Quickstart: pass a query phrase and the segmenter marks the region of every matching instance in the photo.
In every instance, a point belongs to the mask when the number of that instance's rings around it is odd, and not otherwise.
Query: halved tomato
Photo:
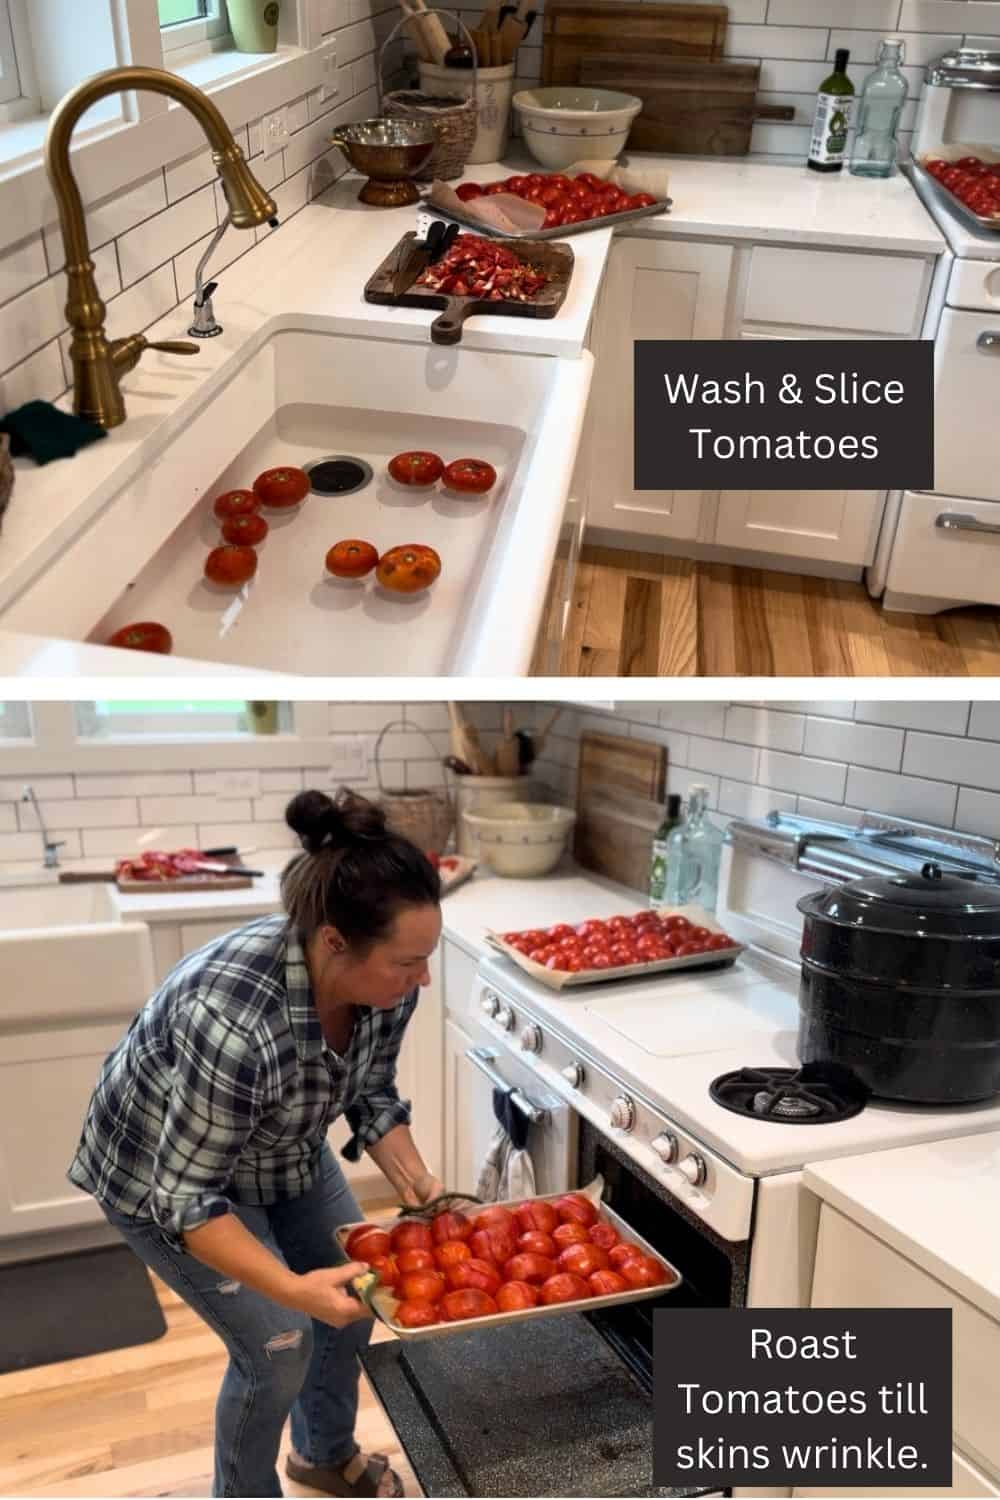
[[[238,588],[255,575],[258,564],[257,554],[251,547],[226,543],[226,545],[213,549],[206,559],[204,567],[205,576],[212,582],[224,587]]]
[[[300,468],[289,466],[281,466],[263,471],[254,481],[254,492],[265,507],[276,509],[290,508],[299,504],[310,491],[310,482],[308,474]]]
[[[159,654],[170,654],[173,642],[171,634],[167,628],[158,622],[136,622],[122,627],[111,635],[106,644],[110,646]]]

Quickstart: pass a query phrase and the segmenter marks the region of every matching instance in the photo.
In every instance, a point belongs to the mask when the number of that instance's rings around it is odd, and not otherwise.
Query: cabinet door
[[[728,292],[733,260],[733,247],[638,238],[615,240],[611,250],[597,338],[597,358],[593,390],[594,420],[589,520],[592,525],[671,538],[692,539],[698,537],[704,502],[704,492],[688,490],[638,491],[634,488],[634,342],[638,339],[691,340],[718,339],[724,335]]]
[[[466,1056],[466,1050],[475,1044],[469,1034],[450,1020],[445,1020],[444,1065],[445,1134],[444,1157],[447,1189],[460,1192],[473,1192],[495,1127],[492,1111],[492,1091],[488,1082]]]
[[[720,545],[845,564],[867,565],[873,558],[884,501],[883,491],[785,490],[733,490],[720,492],[714,541]]]

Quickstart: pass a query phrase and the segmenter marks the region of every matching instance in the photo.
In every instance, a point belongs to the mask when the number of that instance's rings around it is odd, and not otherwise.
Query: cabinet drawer
[[[717,544],[780,555],[859,566],[871,562],[883,505],[883,491],[777,491],[720,491],[715,540]]]
[[[915,336],[921,322],[928,278],[927,262],[916,258],[757,246],[753,250],[744,311],[745,321]]]
[[[904,495],[888,572],[887,588],[892,592],[948,601],[1000,604],[1000,505],[987,501],[975,501],[908,492]],[[936,524],[939,517],[958,517],[960,529],[945,528]],[[997,527],[997,532],[976,530],[976,526]]]
[[[950,275],[946,300],[951,307],[997,312],[1000,312],[1000,263],[993,263],[965,260],[957,260],[954,264]]]
[[[953,1317],[953,1429],[956,1446],[992,1474],[1000,1474],[1000,1428],[996,1420],[996,1372],[1000,1365],[1000,1325],[893,1249],[825,1202],[821,1209],[811,1306],[821,1307],[951,1308]]]

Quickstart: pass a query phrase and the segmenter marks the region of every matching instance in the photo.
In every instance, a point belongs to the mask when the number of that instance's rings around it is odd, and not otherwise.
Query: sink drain
[[[347,495],[363,489],[373,479],[373,469],[366,462],[353,456],[332,455],[303,466],[309,476],[312,492],[321,495]]]

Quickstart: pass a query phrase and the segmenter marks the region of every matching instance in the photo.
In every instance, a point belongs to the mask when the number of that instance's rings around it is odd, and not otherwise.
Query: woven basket
[[[413,18],[405,16],[393,29],[382,46],[379,62],[379,90],[381,97],[381,112],[387,116],[431,123],[436,137],[435,149],[414,176],[420,181],[451,180],[461,176],[474,145],[478,127],[478,102],[475,86],[471,98],[454,95],[431,95],[418,90],[397,90],[383,94],[385,53],[400,29]],[[447,15],[456,21],[465,39],[472,48],[474,84],[479,73],[474,44],[460,17],[453,12],[429,10],[425,13]]]
[[[421,733],[431,746],[435,760],[441,761],[440,753],[424,731],[402,721],[390,721],[381,730],[375,748],[375,764],[379,793],[379,802],[386,816],[387,825],[396,833],[409,839],[426,853],[441,854],[447,845],[455,822],[454,808],[446,785],[441,789],[411,789],[386,787],[383,780],[380,753],[385,735],[393,729],[404,729],[411,733]]]

